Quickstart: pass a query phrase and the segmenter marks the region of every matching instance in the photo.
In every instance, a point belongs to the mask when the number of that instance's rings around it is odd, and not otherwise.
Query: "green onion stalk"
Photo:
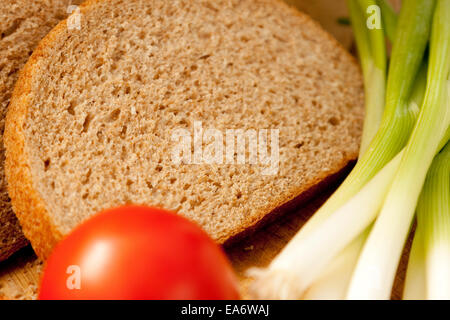
[[[329,216],[330,217],[304,239],[304,243],[308,243],[309,246],[316,247],[320,246],[326,248],[328,252],[323,252],[319,250],[310,252],[308,256],[303,257],[309,261],[315,261],[315,270],[319,266],[325,264],[330,264],[328,268],[336,271],[332,274],[329,271],[327,277],[330,282],[327,288],[333,292],[343,292],[343,294],[333,298],[336,299],[344,299],[350,279],[360,253],[360,251],[354,252],[349,252],[349,248],[342,249],[347,245],[356,250],[361,247],[352,244],[364,242],[370,231],[373,222],[377,217],[399,165],[404,151],[402,150],[384,167],[353,197],[345,204]],[[426,75],[427,65],[424,63],[420,69],[414,92],[411,97],[410,108],[419,110],[418,104],[422,101],[426,85]],[[346,261],[345,268],[343,263],[339,269],[334,264],[334,259],[341,260],[340,256],[345,254],[353,259]],[[337,281],[332,279],[333,276],[340,279],[340,283],[346,286],[339,288],[329,288]],[[323,295],[329,300],[330,294],[322,291]],[[318,289],[314,287],[312,290],[319,296]],[[332,256],[341,249],[343,251],[335,257]],[[308,253],[298,251],[299,255]],[[344,283],[343,278],[349,280]],[[315,282],[312,287],[316,286]]]
[[[450,300],[450,294],[450,143],[435,157],[428,174],[417,206],[417,225],[406,276],[404,295],[404,299],[430,299],[434,300],[441,299]]]
[[[397,267],[408,232],[412,221],[419,196],[429,168],[450,123],[450,109],[447,104],[447,82],[450,65],[450,0],[438,0],[434,14],[431,38],[427,88],[423,104],[417,122],[406,147],[398,169],[380,213],[364,246],[350,284],[347,297],[351,299],[389,299]]]
[[[417,76],[422,61],[429,36],[434,1],[426,0],[405,1],[399,23],[403,27],[403,31],[397,33],[390,65],[386,97],[386,105],[381,125],[365,154],[361,157],[348,177],[335,193],[309,221],[300,232],[305,234],[323,221],[353,196],[382,168],[404,147],[414,126],[418,112],[417,104],[411,104],[410,98],[413,91],[421,92],[420,88],[423,78]],[[420,79],[417,84],[415,78]]]
[[[406,274],[405,285],[403,295],[403,300],[425,300],[426,298],[425,262],[424,247],[423,242],[424,232],[422,224],[417,224],[414,236],[413,244],[412,244],[409,257]]]
[[[368,18],[363,9],[377,3],[374,1],[359,1],[348,1],[348,6],[351,13],[350,15],[363,73],[365,92],[365,114],[362,138],[360,150],[360,155],[364,154],[373,138],[378,130],[382,117],[384,109],[386,82],[386,71],[387,61],[384,34],[382,30],[378,29],[368,30],[366,23]]]
[[[316,272],[328,265],[318,279],[308,290],[304,298],[309,299],[341,299],[346,297],[345,293],[362,246],[383,203],[386,195],[398,169],[405,150],[403,150],[389,163],[347,203],[329,217],[321,226],[309,234],[297,249],[297,253],[305,258],[305,263]],[[440,144],[440,148],[450,139],[450,126]],[[310,250],[319,247],[327,248],[325,250]],[[450,110],[450,96],[446,103]],[[414,290],[415,293],[421,290]]]
[[[355,266],[364,243],[369,233],[371,227],[368,227],[351,243],[329,262],[319,278],[309,287],[302,299],[311,300],[336,300],[345,298],[348,286]],[[364,50],[368,42],[368,36],[360,37],[357,36],[363,32],[367,34],[366,29],[359,17],[362,16],[357,7],[353,1],[348,1],[348,6],[352,14],[353,20],[352,24],[362,66],[363,64],[363,57],[370,56]],[[384,31],[389,40],[393,43],[397,26],[398,18],[397,14],[386,0],[377,0],[377,3],[381,9],[381,15]],[[421,90],[413,90],[414,97],[412,97],[412,103],[416,103],[410,107],[417,106],[421,104],[425,88],[426,74],[421,73],[416,81],[420,81],[420,85],[415,85]],[[367,135],[363,135],[361,146],[360,154],[364,153],[365,147],[367,139]],[[365,127],[367,126],[367,121],[372,120],[374,124],[380,122],[378,118],[370,118],[366,112]],[[366,99],[368,95],[367,91],[370,90],[366,84]],[[422,69],[426,70],[426,65]],[[384,99],[382,107],[384,109]],[[366,108],[368,104],[366,100]],[[380,194],[383,191],[379,190]]]
[[[361,250],[369,232],[365,232],[356,239],[336,256],[327,266],[317,279],[313,283],[307,290],[302,298],[305,300],[340,300],[345,298],[348,286],[350,280]]]
[[[355,167],[347,178],[334,194],[317,212],[273,261],[267,269],[254,271],[255,281],[252,287],[256,297],[269,298],[299,298],[320,274],[320,268],[315,268],[314,264],[309,262],[308,256],[299,255],[297,248],[305,247],[302,242],[319,227],[337,210],[358,193],[366,183],[372,179],[377,173],[382,168],[396,156],[405,145],[414,126],[418,112],[417,103],[413,108],[410,102],[410,97],[420,81],[416,80],[428,41],[431,27],[431,20],[435,5],[435,1],[425,0],[410,1],[405,1],[398,23],[400,31],[396,32],[386,92],[386,105],[380,127],[366,151],[360,158]],[[364,10],[375,3],[374,1],[360,1],[357,2]],[[351,0],[350,5],[354,6],[356,0]],[[309,250],[318,250],[316,246]],[[357,13],[356,9],[350,12]]]
[[[396,13],[390,5],[387,0],[377,0],[377,3],[381,10],[385,33],[388,38],[391,42],[394,42],[395,36],[395,35],[397,28],[398,17]]]
[[[441,299],[450,300],[450,142],[444,149],[435,159],[429,172],[417,210],[420,221],[424,226],[424,244],[425,253],[427,298],[432,300]]]
[[[424,227],[422,222],[428,217],[423,214],[430,211],[423,210],[425,208],[424,204],[420,204],[426,201],[430,201],[430,199],[424,195],[428,183],[436,183],[426,181],[422,193],[421,197],[419,200],[417,211],[422,210],[422,217],[421,222],[417,223],[413,241],[408,262],[405,284],[403,295],[403,299],[408,300],[424,300],[427,298],[426,289],[425,257],[424,240]],[[449,127],[443,141],[447,141],[450,140],[450,127]],[[450,107],[450,90],[448,90],[449,97],[447,103],[449,109]],[[435,164],[433,163],[429,171],[434,170]],[[450,162],[448,157],[446,161]],[[431,179],[427,176],[428,181]],[[447,150],[449,147],[447,144]],[[441,199],[437,201],[443,200]]]

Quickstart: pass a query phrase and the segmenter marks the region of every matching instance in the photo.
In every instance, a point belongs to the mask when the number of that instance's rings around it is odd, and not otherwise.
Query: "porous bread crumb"
[[[152,205],[176,211],[201,225],[219,244],[252,226],[278,207],[300,195],[357,157],[363,114],[363,93],[360,71],[354,59],[311,19],[277,0],[213,0],[141,1],[104,0],[87,2],[82,8],[81,30],[68,30],[63,23],[52,31],[29,62],[15,94],[8,120],[7,135],[7,167],[11,198],[25,232],[39,256],[45,257],[55,242],[81,222],[100,210],[128,203]],[[277,176],[261,175],[263,167],[251,165],[175,165],[171,158],[173,130],[181,128],[192,130],[194,121],[202,121],[204,129],[213,127],[224,132],[228,129],[279,129],[280,165]]]

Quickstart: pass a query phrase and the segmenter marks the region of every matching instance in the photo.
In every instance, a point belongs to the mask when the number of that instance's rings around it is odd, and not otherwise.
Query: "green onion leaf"
[[[397,27],[398,18],[396,13],[387,0],[377,0],[377,4],[378,4],[381,10],[381,14],[386,35],[391,42],[394,42],[395,36],[395,34]]]

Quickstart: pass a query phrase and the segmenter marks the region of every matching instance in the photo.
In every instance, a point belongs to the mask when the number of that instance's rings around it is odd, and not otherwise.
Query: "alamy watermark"
[[[368,16],[366,23],[367,27],[369,30],[380,29],[382,28],[381,17],[381,8],[377,5],[370,5],[369,7],[368,5],[366,12]]]
[[[66,284],[67,289],[72,290],[80,290],[81,288],[81,268],[77,265],[71,265],[66,269],[66,273],[70,276],[67,277]]]
[[[67,18],[67,27],[69,31],[72,30],[81,30],[81,15],[82,17],[81,11],[79,7],[75,5],[71,5],[67,7],[66,13],[71,15]]]
[[[277,175],[279,168],[279,129],[227,129],[223,131],[213,128],[203,129],[203,125],[201,121],[194,121],[193,134],[192,131],[182,128],[174,130],[171,137],[173,143],[175,144],[172,150],[172,163],[179,165],[186,164],[194,164],[243,165],[248,164],[262,167],[260,172],[264,175]]]

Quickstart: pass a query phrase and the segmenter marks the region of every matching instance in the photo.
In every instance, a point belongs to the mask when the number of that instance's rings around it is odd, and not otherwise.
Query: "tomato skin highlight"
[[[127,206],[104,211],[88,220],[76,228],[58,244],[47,261],[41,282],[39,299],[49,300],[96,299],[138,300],[148,299],[227,300],[239,299],[237,287],[233,272],[228,260],[220,247],[214,243],[202,229],[185,218],[164,210],[139,206]]]

